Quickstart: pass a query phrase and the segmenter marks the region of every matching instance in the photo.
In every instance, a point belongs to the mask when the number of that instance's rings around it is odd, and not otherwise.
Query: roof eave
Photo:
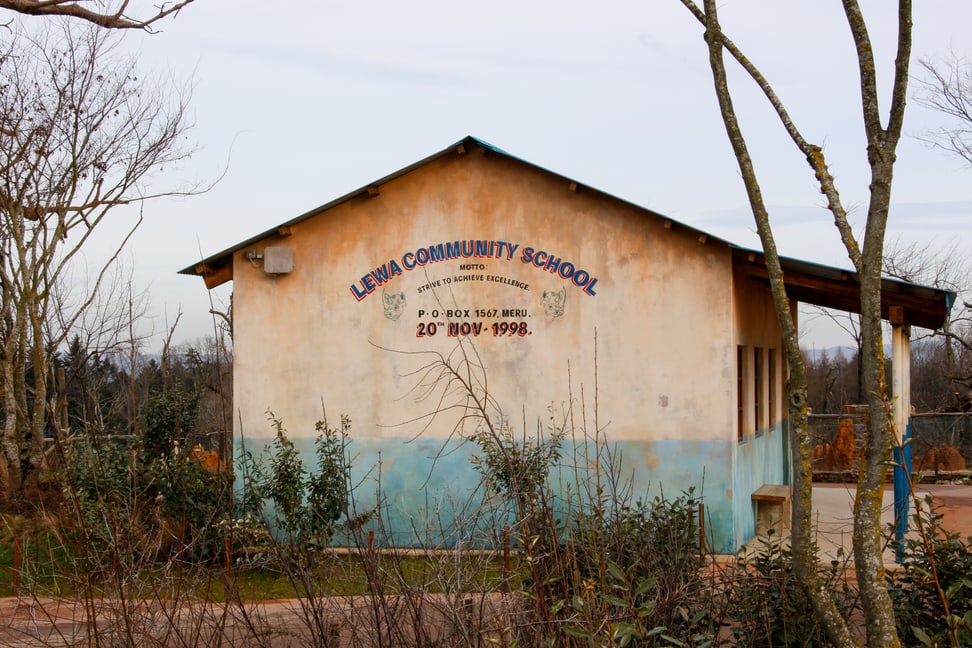
[[[670,225],[676,221],[663,215],[545,168],[522,159],[473,136],[467,136],[453,144],[418,161],[340,197],[291,219],[276,227],[269,229],[199,261],[178,271],[179,274],[202,276],[210,288],[232,279],[232,267],[233,255],[237,252],[257,244],[265,239],[279,235],[280,231],[325,212],[345,202],[361,197],[372,197],[379,194],[381,186],[433,161],[450,154],[464,155],[473,147],[479,147],[485,151],[497,154],[561,179],[575,190],[581,187],[594,193],[655,215]],[[678,222],[679,228],[694,232],[703,239],[730,245],[729,242],[687,225]],[[226,267],[230,268],[227,275]]]
[[[860,313],[859,285],[856,272],[792,258],[781,257],[787,294],[792,298],[804,303],[855,313]],[[941,329],[947,322],[956,294],[951,291],[904,281],[884,276],[881,287],[882,317],[888,320],[903,320],[895,322],[933,330]],[[762,281],[769,281],[762,251],[733,246],[737,266],[747,268],[753,277]],[[903,315],[895,315],[893,308],[902,308]]]

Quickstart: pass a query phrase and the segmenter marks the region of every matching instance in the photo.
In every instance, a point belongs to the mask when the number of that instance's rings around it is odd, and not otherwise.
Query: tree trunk
[[[37,492],[38,481],[44,458],[44,443],[48,421],[57,424],[48,414],[48,391],[49,353],[45,347],[42,322],[46,315],[46,309],[38,308],[39,318],[34,321],[33,332],[34,346],[32,350],[33,372],[33,400],[30,421],[25,423],[30,431],[30,441],[27,445],[27,459],[22,487],[25,492]]]
[[[854,554],[869,646],[900,646],[893,608],[884,579],[880,516],[887,467],[891,457],[893,431],[891,426],[884,368],[884,354],[881,321],[881,273],[895,159],[905,111],[912,40],[911,0],[898,0],[898,32],[894,79],[887,127],[882,126],[873,51],[858,0],[843,0],[844,9],[857,50],[864,124],[868,144],[867,153],[871,171],[870,196],[863,248],[857,267],[860,284],[864,387],[870,410],[868,432],[861,464],[857,497],[855,501]]]
[[[26,407],[25,377],[22,370],[22,362],[17,358],[24,334],[21,326],[15,324],[4,342],[4,354],[2,360],[2,372],[5,419],[3,429],[2,449],[5,465],[5,498],[18,498],[22,492],[23,480],[22,464],[23,426],[24,414]]]
[[[736,117],[727,83],[723,58],[724,37],[718,22],[715,0],[705,0],[706,37],[717,95],[725,126],[742,174],[765,256],[770,285],[789,369],[788,404],[794,484],[791,535],[794,571],[807,591],[817,618],[834,644],[842,648],[858,645],[840,614],[831,594],[819,577],[813,540],[811,443],[809,438],[806,370],[799,344],[798,332],[792,316],[790,302],[785,290],[783,273],[770,222],[747,147]]]
[[[893,435],[886,381],[881,314],[881,272],[883,257],[883,244],[889,208],[893,158],[893,151],[889,154],[884,151],[871,153],[872,172],[871,197],[859,276],[861,297],[862,353],[861,358],[863,389],[867,399],[869,418],[859,474],[857,495],[855,499],[853,540],[855,562],[869,646],[900,646],[892,604],[886,585],[883,560],[881,515],[887,470],[892,454]]]
[[[761,89],[813,171],[860,282],[861,342],[860,367],[864,391],[871,413],[855,505],[854,554],[861,591],[868,646],[899,646],[893,611],[884,581],[880,516],[887,462],[890,458],[892,433],[888,420],[881,324],[881,269],[895,151],[903,122],[912,39],[911,0],[898,0],[898,35],[893,90],[887,130],[882,127],[877,93],[875,63],[864,19],[856,0],[841,0],[857,51],[861,98],[871,171],[871,193],[863,252],[859,247],[820,147],[806,142],[764,76],[720,30],[715,0],[705,0],[703,13],[692,0],[680,0],[705,27],[711,68],[724,124],[741,172],[763,249],[790,372],[788,399],[794,479],[792,542],[794,568],[811,601],[817,617],[836,646],[851,646],[859,644],[838,612],[832,596],[819,579],[812,545],[810,443],[807,425],[807,389],[806,374],[784,288],[783,276],[768,216],[749,154],[736,118],[726,78],[722,51],[729,51]]]

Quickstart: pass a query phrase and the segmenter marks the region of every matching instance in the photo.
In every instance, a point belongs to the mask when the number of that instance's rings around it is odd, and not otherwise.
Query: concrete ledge
[[[756,507],[756,534],[767,534],[772,528],[779,536],[790,527],[792,487],[786,485],[764,484],[751,494],[751,498]]]

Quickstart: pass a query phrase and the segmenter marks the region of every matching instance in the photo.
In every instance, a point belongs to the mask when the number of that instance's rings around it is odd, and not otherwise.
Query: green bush
[[[959,646],[972,645],[972,537],[962,539],[960,534],[946,530],[942,525],[942,516],[936,511],[930,495],[923,507],[917,507],[916,518],[924,514],[922,509],[929,511],[926,520],[921,520],[925,533],[908,537],[900,556],[901,568],[891,573],[889,587],[895,611],[899,635],[907,645],[924,646],[948,645]]]
[[[281,420],[267,413],[275,432],[275,437],[257,460],[247,451],[241,459],[241,469],[244,479],[244,490],[241,502],[243,515],[256,519],[264,519],[271,530],[295,548],[320,547],[327,544],[337,529],[337,523],[347,511],[350,493],[349,487],[350,465],[345,454],[351,421],[342,415],[340,429],[330,428],[324,420],[316,424],[315,450],[317,461],[316,471],[311,472],[305,467],[299,452],[287,435]]]
[[[806,592],[794,573],[790,548],[777,538],[765,536],[755,554],[739,557],[737,562],[728,570],[726,592],[729,598],[727,614],[736,646],[765,647],[825,647],[831,645],[817,620]],[[846,619],[851,613],[856,596],[844,577],[842,560],[835,560],[818,567],[823,585],[837,595],[838,608]]]
[[[718,615],[712,615],[713,588],[701,569],[703,562],[699,545],[699,501],[692,490],[674,499],[657,496],[649,503],[638,501],[629,506],[614,501],[602,502],[594,510],[576,517],[569,547],[576,559],[572,599],[569,607],[572,614],[581,616],[590,612],[592,605],[599,606],[611,629],[612,641],[620,645],[645,646],[707,646],[713,644],[718,628]],[[594,639],[593,635],[573,629],[574,635]]]
[[[687,625],[679,608],[687,610],[695,603],[703,582],[698,573],[702,563],[699,541],[698,510],[699,501],[691,491],[671,500],[658,495],[649,504],[638,500],[633,506],[622,506],[616,510],[599,510],[576,517],[571,545],[577,556],[578,574],[582,580],[603,579],[606,572],[612,588],[619,582],[625,582],[638,589],[638,595],[631,600],[633,606],[640,609],[651,601],[653,623],[666,626],[670,632]],[[616,569],[624,575],[622,580],[617,577]]]
[[[176,389],[169,393],[163,393],[152,396],[146,405],[141,417],[142,435],[140,446],[143,461],[147,463],[161,457],[168,457],[179,449],[186,449],[188,436],[196,424],[199,410],[199,395],[187,393],[180,389]]]
[[[209,560],[220,555],[219,523],[233,477],[228,471],[209,471],[185,451],[174,452],[146,461],[139,460],[145,453],[118,440],[81,437],[69,450],[66,457],[64,486],[65,530],[75,538],[93,564],[118,552],[135,551],[154,559],[174,554],[186,560]]]

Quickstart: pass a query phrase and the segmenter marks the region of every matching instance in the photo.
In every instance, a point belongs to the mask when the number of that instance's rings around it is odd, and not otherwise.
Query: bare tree
[[[925,76],[916,81],[917,90],[916,99],[919,103],[946,116],[950,123],[938,129],[925,133],[921,139],[937,147],[960,156],[968,162],[972,164],[972,65],[969,60],[952,53],[941,65],[927,60],[919,61],[925,72]]]
[[[848,357],[839,346],[832,354],[826,350],[804,352],[808,381],[808,403],[814,414],[838,414],[844,412],[844,406],[850,403],[857,403],[859,391],[858,385],[857,354]]]
[[[0,377],[4,414],[0,457],[0,475],[8,497],[20,495],[33,484],[40,469],[49,407],[49,372],[52,357],[69,332],[97,300],[99,290],[128,239],[142,220],[140,205],[154,197],[189,191],[148,192],[147,185],[163,168],[186,158],[192,152],[186,145],[188,90],[175,92],[141,81],[133,60],[113,51],[114,41],[93,26],[80,31],[68,24],[46,29],[37,36],[18,30],[0,57]],[[85,284],[75,283],[68,301],[60,290],[73,267],[85,261],[81,253],[97,230],[117,232],[115,250],[88,272],[92,274]]]
[[[940,329],[912,331],[913,341],[922,345],[912,347],[912,403],[921,411],[954,410],[965,406],[972,390],[972,377],[965,360],[972,351],[972,305],[969,301],[969,283],[972,278],[972,260],[956,242],[942,246],[931,243],[904,241],[900,237],[888,243],[883,262],[883,275],[956,293],[959,297]],[[859,315],[811,305],[811,319],[824,318],[838,326],[853,342],[856,353],[853,360],[860,355],[862,342]],[[829,412],[833,409],[820,410],[820,392],[828,387],[823,378],[830,375],[820,371],[823,367],[817,364],[808,375],[814,411]],[[849,398],[842,403],[828,403],[832,405],[863,402],[862,381],[858,370],[856,388],[841,392]]]
[[[955,292],[961,292],[972,273],[972,260],[960,248],[956,242],[939,247],[931,243],[908,241],[897,238],[889,244],[883,263],[885,275],[906,281],[918,283]]]
[[[855,403],[862,403],[864,399],[862,388],[863,382],[861,373],[862,365],[855,360],[861,356],[863,341],[860,323],[860,318],[858,314],[812,305],[808,308],[812,314],[810,320],[821,318],[829,320],[844,332],[853,343],[855,351],[854,359],[857,368],[856,375],[856,386],[853,392],[845,391],[848,399],[844,404]],[[811,377],[811,388],[813,386]]]
[[[954,395],[956,400],[951,403],[951,407],[959,407],[968,401],[969,392],[972,388],[972,377],[967,366],[959,360],[959,356],[966,357],[972,350],[972,304],[969,300],[969,283],[972,278],[972,259],[954,242],[943,247],[936,247],[930,243],[904,242],[897,238],[889,247],[884,259],[884,272],[889,276],[954,292],[960,297],[940,330],[926,333],[918,339],[941,341],[944,363],[937,368],[952,385],[949,396]],[[947,399],[940,399],[940,405],[946,407]]]
[[[966,358],[972,351],[972,304],[963,289],[972,273],[972,262],[958,253],[957,245],[939,253],[926,248],[900,249],[890,255],[898,267],[892,268],[893,275],[904,278],[911,276],[937,287],[941,286],[955,291],[960,295],[958,312],[952,314],[942,333],[946,375],[958,389],[954,393],[958,406],[966,407],[972,394],[972,375],[964,364],[956,359],[957,353]],[[946,125],[923,134],[920,138],[936,147],[956,155],[972,165],[972,62],[967,58],[953,53],[937,64],[928,60],[919,61],[926,74],[916,81],[916,100],[921,104],[944,115],[947,120]]]
[[[130,14],[130,0],[121,0],[117,2],[106,2],[101,0],[0,0],[0,8],[31,16],[63,16],[83,20],[103,28],[114,29],[134,29],[152,31],[154,25],[165,17],[176,14],[194,0],[185,0],[153,6],[148,12],[141,14]]]
[[[148,290],[137,290],[131,261],[118,259],[102,276],[93,300],[81,309],[77,308],[92,290],[87,278],[71,276],[61,283],[53,310],[51,328],[63,333],[67,348],[61,353],[70,361],[58,363],[64,368],[63,383],[59,376],[55,383],[61,407],[74,415],[56,424],[59,434],[69,429],[72,433],[91,430],[131,433],[135,425],[111,426],[108,421],[117,420],[121,411],[126,409],[130,419],[133,414],[126,399],[119,397],[104,403],[93,394],[114,388],[105,381],[117,380],[116,374],[123,368],[132,347],[139,348],[150,336],[150,332],[136,332],[136,326],[145,321],[148,315],[150,297]],[[99,373],[91,368],[103,369]]]
[[[807,377],[769,216],[747,146],[734,109],[723,57],[727,51],[759,86],[815,176],[856,273],[860,288],[863,387],[872,414],[866,435],[854,512],[853,546],[868,646],[899,646],[893,610],[885,583],[881,547],[881,510],[883,489],[894,437],[887,406],[880,304],[881,271],[895,154],[903,122],[912,44],[912,1],[899,0],[897,46],[887,126],[883,125],[877,90],[877,72],[868,30],[857,0],[841,0],[856,50],[864,124],[870,169],[869,200],[863,241],[859,243],[852,229],[821,147],[805,140],[764,75],[720,29],[716,0],[704,0],[704,10],[691,0],[681,1],[705,27],[705,36],[717,96],[725,127],[742,175],[762,245],[790,372],[787,397],[790,428],[796,441],[792,443],[794,479],[792,542],[794,569],[808,593],[817,616],[835,646],[857,646],[861,643],[841,616],[830,591],[819,579],[813,547],[811,509],[812,488],[811,441],[808,432]]]

